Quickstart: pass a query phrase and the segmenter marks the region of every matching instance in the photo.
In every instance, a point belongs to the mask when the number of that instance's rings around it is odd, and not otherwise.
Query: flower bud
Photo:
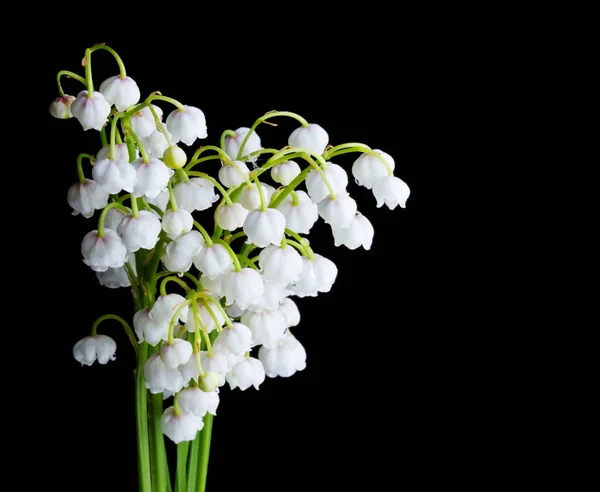
[[[185,151],[176,145],[171,145],[164,151],[163,156],[163,160],[166,166],[172,169],[179,169],[186,165],[187,157]]]
[[[225,151],[232,160],[237,160],[240,148],[250,129],[246,127],[241,127],[235,130],[235,136],[226,136],[224,143],[225,145]],[[254,130],[248,138],[242,151],[240,158],[247,156],[256,151],[262,149],[260,138]],[[254,156],[249,160],[255,161],[258,156]]]
[[[280,245],[286,226],[286,221],[285,217],[278,209],[268,208],[264,211],[258,210],[254,210],[249,213],[243,225],[243,230],[248,237],[247,243],[251,243],[259,247],[265,247],[271,244],[278,246]]]
[[[76,99],[75,96],[69,95],[65,95],[55,98],[54,100],[50,105],[49,109],[52,116],[58,119],[68,119],[73,117],[71,110],[71,106],[73,102]]]
[[[73,209],[72,215],[81,214],[83,217],[88,218],[92,217],[96,209],[102,209],[108,204],[109,193],[101,187],[93,180],[86,179],[84,182],[76,182],[70,187],[67,193],[67,202]]]
[[[160,357],[167,367],[176,368],[180,365],[187,363],[192,355],[192,351],[193,351],[191,343],[186,340],[180,339],[174,339],[172,345],[168,343],[163,344],[160,350]]]
[[[317,155],[322,155],[329,141],[329,137],[326,131],[319,124],[308,124],[309,126],[296,128],[289,137],[288,142],[291,147],[303,148],[308,150]]]
[[[301,167],[294,161],[290,160],[285,162],[278,164],[271,168],[271,176],[274,181],[281,184],[285,186],[289,185],[301,172]]]
[[[198,385],[201,390],[208,393],[212,392],[217,389],[222,378],[220,374],[211,371],[207,371],[204,375],[198,378]]]

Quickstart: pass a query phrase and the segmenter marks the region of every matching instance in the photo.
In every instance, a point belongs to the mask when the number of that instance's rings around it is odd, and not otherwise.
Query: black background
[[[223,390],[214,426],[207,490],[309,490],[317,485],[326,489],[377,489],[401,484],[461,483],[467,478],[470,458],[461,459],[466,431],[464,417],[476,411],[464,407],[463,361],[457,348],[464,334],[448,300],[461,286],[446,272],[458,234],[447,212],[451,204],[440,197],[455,144],[447,130],[453,121],[449,108],[458,102],[451,95],[453,53],[444,51],[443,40],[425,17],[386,18],[386,10],[355,12],[350,23],[328,15],[263,19],[261,27],[241,15],[216,30],[181,19],[156,33],[151,23],[141,22],[127,33],[93,28],[52,34],[52,42],[37,62],[40,104],[45,110],[56,94],[54,74],[62,68],[84,74],[80,62],[87,47],[103,41],[119,53],[144,96],[155,90],[204,111],[210,137],[193,145],[215,144],[224,129],[251,125],[257,117],[272,109],[294,111],[327,129],[332,144],[357,141],[387,152],[396,160],[396,173],[412,190],[405,209],[376,208],[373,194],[350,180],[349,191],[376,229],[371,251],[335,248],[329,227],[320,220],[309,235],[314,251],[334,260],[340,272],[330,293],[297,300],[303,318],[294,333],[307,350],[307,368],[289,378],[267,379],[259,391]],[[72,357],[72,344],[87,335],[93,321],[104,313],[116,313],[130,320],[133,312],[128,289],[110,290],[99,286],[94,273],[81,262],[80,241],[97,220],[73,217],[65,199],[68,187],[77,179],[75,163],[79,152],[96,153],[100,147],[97,131],[83,132],[77,120],[58,121],[36,107],[44,136],[42,143],[49,158],[40,163],[40,200],[51,213],[39,215],[39,227],[49,239],[53,265],[43,277],[48,286],[40,302],[53,335],[43,341],[44,374],[36,378],[43,394],[44,437],[47,448],[39,468],[65,490],[137,490],[133,379],[134,357],[120,326],[107,321],[100,329],[117,340],[117,360],[104,366],[81,367]],[[278,128],[262,125],[257,129],[265,146],[282,147],[297,122],[278,118]],[[107,51],[93,54],[94,85],[119,71]],[[77,81],[62,79],[65,92],[76,95],[82,87]],[[335,160],[350,172],[353,154]]]

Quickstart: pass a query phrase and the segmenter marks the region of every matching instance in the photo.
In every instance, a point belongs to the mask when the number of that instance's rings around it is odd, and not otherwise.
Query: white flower
[[[114,160],[123,160],[129,162],[129,154],[127,146],[124,142],[121,144],[115,144],[114,149]],[[110,145],[105,145],[97,152],[96,156],[96,160],[108,159],[110,156]]]
[[[288,143],[291,147],[295,147],[307,149],[313,153],[318,155],[322,155],[329,141],[329,137],[326,131],[319,124],[308,124],[308,127],[299,127],[292,132],[288,139]]]
[[[134,133],[140,138],[147,138],[157,129],[156,124],[152,113],[149,107],[146,106],[136,113],[131,116],[131,123]],[[153,105],[152,106],[160,120],[162,116],[163,112],[160,107]]]
[[[94,180],[86,179],[82,182],[78,181],[71,186],[67,193],[67,202],[73,209],[72,215],[76,215],[81,214],[84,218],[89,218],[93,216],[95,210],[104,208],[108,204],[109,193],[101,187],[94,181]]]
[[[182,374],[176,369],[168,367],[162,360],[158,353],[154,353],[146,360],[144,367],[144,374],[146,381],[146,387],[154,394],[161,393],[166,390],[176,393],[180,391],[184,386]]]
[[[161,259],[167,270],[182,273],[188,271],[192,264],[192,258],[199,253],[204,245],[204,239],[198,231],[194,230],[179,236],[173,241],[167,245],[164,255]]]
[[[242,127],[235,130],[235,136],[226,136],[225,141],[225,151],[232,160],[237,160],[240,147],[244,140],[250,129],[246,127]],[[254,130],[248,138],[240,157],[248,156],[252,153],[261,149],[262,149],[260,138]],[[255,161],[258,156],[254,156],[249,160]]]
[[[245,325],[241,323],[232,323],[232,327],[225,327],[218,336],[213,344],[213,348],[221,347],[238,356],[251,350],[252,336],[251,330]]]
[[[227,314],[230,318],[238,318],[246,311],[239,308],[234,302],[232,305],[228,306],[227,305],[225,309]],[[253,309],[247,308],[250,310],[254,311]],[[264,309],[259,309],[262,310]]]
[[[223,163],[218,173],[218,178],[225,187],[230,188],[234,188],[241,185],[249,175],[249,170],[247,166],[244,162],[235,160],[232,164]]]
[[[265,371],[262,362],[256,358],[248,357],[237,363],[226,376],[226,379],[232,390],[238,387],[243,391],[253,386],[258,390],[260,385],[265,381]]]
[[[226,304],[232,304],[234,301],[240,309],[245,309],[252,304],[259,301],[263,294],[264,290],[264,285],[261,275],[256,271],[250,268],[243,268],[238,272],[234,271],[226,274],[222,282],[222,286],[223,292],[226,298]]]
[[[213,184],[209,181],[201,177],[192,178],[187,182],[181,182],[175,186],[173,190],[178,207],[183,208],[191,212],[205,210],[211,207],[219,199],[219,195],[215,193]]]
[[[296,338],[288,331],[279,341],[278,345],[275,348],[261,347],[259,351],[258,358],[263,364],[267,376],[272,378],[277,376],[284,377],[288,377],[292,375],[297,371],[305,370],[306,364],[306,352],[304,348]]]
[[[193,259],[193,263],[198,270],[211,279],[213,279],[219,275],[226,272],[234,264],[227,250],[223,245],[216,243],[209,245],[205,245],[202,249]]]
[[[118,226],[117,232],[124,244],[130,252],[138,251],[140,248],[150,250],[155,246],[158,240],[161,229],[161,224],[159,219],[154,215],[146,210],[138,211],[138,217],[133,217],[132,213],[125,217]]]
[[[357,158],[352,167],[352,173],[357,183],[358,184],[367,188],[367,189],[371,189],[375,183],[379,179],[388,175],[388,170],[383,162],[376,156],[375,156],[364,153]],[[390,171],[393,171],[395,167],[394,159],[388,154],[380,150],[374,149],[373,151],[381,156],[387,163],[389,165]]]
[[[110,360],[116,360],[116,343],[112,338],[105,335],[96,335],[94,336],[88,336],[78,341],[73,348],[73,354],[75,359],[83,365],[91,366],[96,359],[99,364],[105,364]]]
[[[357,205],[355,200],[351,198],[348,193],[337,193],[333,199],[330,195],[326,197],[318,203],[318,209],[319,215],[323,218],[325,222],[331,225],[332,229],[348,227],[352,221],[357,211]]]
[[[165,151],[169,148],[169,144],[167,139],[165,135],[157,128],[147,137],[141,139],[142,144],[149,156],[153,157],[162,158]],[[171,137],[170,133],[165,129],[170,138]]]
[[[168,335],[169,321],[163,320],[158,321],[151,318],[147,308],[143,308],[134,314],[133,319],[134,330],[138,338],[139,343],[142,343],[144,340],[152,346],[156,346],[162,340],[168,340]]]
[[[169,209],[164,213],[162,223],[162,229],[168,234],[171,239],[174,239],[184,233],[191,231],[193,224],[193,218],[190,212],[185,209],[179,208],[176,210]]]
[[[197,360],[198,354],[193,353],[187,363],[178,366],[178,369],[182,377],[185,386],[189,383],[191,379],[198,381],[199,375],[199,370]]]
[[[78,95],[76,99],[71,105],[71,113],[80,123],[85,131],[90,129],[101,130],[105,123],[111,111],[111,106],[100,92],[95,91],[88,99],[88,90],[83,90]]]
[[[124,190],[130,193],[134,190],[136,179],[136,170],[127,160],[117,159],[111,160],[107,158],[96,161],[92,170],[92,175],[95,181],[110,194],[116,194]]]
[[[287,320],[281,311],[276,309],[259,312],[251,312],[247,311],[242,314],[241,319],[242,323],[249,327],[253,335],[252,345],[263,345],[269,348],[275,348],[279,340],[283,335],[286,329]]]
[[[167,118],[166,122],[167,130],[171,133],[173,143],[177,143],[181,141],[187,145],[192,145],[197,138],[203,139],[207,137],[207,129],[205,115],[200,109],[195,107],[184,105],[183,110],[177,109],[173,110]]]
[[[294,292],[298,297],[317,296],[318,292],[329,292],[337,276],[338,269],[332,261],[318,254],[314,254],[314,260],[303,257],[304,266],[299,281],[293,287]]]
[[[267,208],[264,212],[260,210],[254,210],[249,213],[243,225],[243,230],[248,237],[247,243],[252,243],[259,247],[265,247],[271,244],[280,246],[286,225],[286,221],[285,217],[279,210],[271,208]]]
[[[141,94],[136,82],[128,76],[124,77],[118,75],[109,78],[102,82],[99,89],[109,103],[115,105],[118,111],[124,111],[138,102],[140,99]]]
[[[330,194],[325,182],[319,173],[313,168],[308,174],[305,181],[308,193],[308,194],[314,203],[318,203]],[[339,165],[332,163],[328,163],[326,168],[322,169],[323,173],[328,180],[335,194],[344,193],[348,184],[348,177],[346,171]]]
[[[201,275],[199,279],[201,283],[204,288],[209,290],[214,296],[222,296],[222,282],[224,275],[235,269],[232,261],[222,273],[218,275],[213,278],[210,278],[204,274]]]
[[[295,282],[299,279],[303,266],[302,256],[292,246],[288,245],[281,247],[270,245],[263,249],[259,255],[259,266],[265,279],[270,283],[287,284]]]
[[[176,416],[173,405],[165,410],[161,418],[161,428],[164,434],[176,444],[187,441],[192,441],[195,439],[197,432],[203,428],[204,424],[202,417],[199,417],[191,413],[181,413]]]
[[[197,308],[198,314],[201,320],[205,325],[208,333],[212,332],[217,326],[214,320],[202,302],[197,301]],[[225,322],[224,316],[212,300],[204,299],[208,306],[212,311],[218,323],[218,328],[222,327]],[[186,325],[190,331],[195,331],[195,321],[193,309],[190,308],[188,314],[186,321]],[[203,330],[200,323],[198,329]]]
[[[167,367],[174,368],[187,363],[192,355],[193,350],[191,343],[186,340],[175,338],[173,344],[165,343],[161,346],[160,352],[160,357]]]
[[[269,282],[265,280],[263,275],[264,285],[264,292],[262,297],[256,302],[246,308],[247,311],[258,312],[275,309],[279,307],[279,304],[282,299],[287,296],[293,294],[286,284]],[[238,315],[239,317],[242,313],[241,311]]]
[[[128,287],[131,285],[125,267],[119,267],[117,268],[109,268],[104,272],[96,272],[96,275],[101,286],[113,289],[123,287]]]
[[[161,161],[157,158],[151,156],[146,163],[142,158],[135,159],[131,164],[136,170],[136,180],[134,189],[132,193],[133,197],[140,197],[144,196],[150,198],[155,198],[161,193],[166,190],[169,180],[174,175],[174,170],[170,169]]]
[[[301,170],[300,166],[293,160],[289,160],[282,163],[278,164],[271,168],[271,176],[274,181],[283,185],[286,186],[288,185],[300,174]]]
[[[231,370],[231,369],[238,361],[238,357],[222,347],[213,347],[212,352],[204,351],[200,352],[201,363],[204,370],[222,375],[224,375]]]
[[[170,198],[168,190],[164,190],[164,191],[160,193],[157,197],[153,198],[148,197],[146,200],[150,204],[154,205],[164,212],[168,204]]]
[[[248,210],[255,210],[261,206],[260,195],[256,184],[252,183],[243,187],[238,199],[238,201],[242,206]],[[269,202],[268,192],[266,187],[261,182],[261,189],[264,202],[266,207]]]
[[[357,213],[348,226],[344,228],[332,229],[335,247],[336,246],[344,245],[352,250],[356,249],[361,246],[363,246],[365,250],[369,250],[371,247],[374,235],[374,229],[371,223],[364,215]]]
[[[71,106],[73,102],[76,98],[71,95],[64,95],[56,98],[54,100],[50,105],[49,109],[52,116],[59,119],[68,119],[73,117],[71,110]]]
[[[207,413],[214,415],[216,415],[216,411],[219,404],[219,394],[217,390],[209,392],[205,392],[196,387],[187,387],[178,394],[178,402],[183,413],[191,413],[199,417],[203,417]]]
[[[293,300],[289,298],[284,298],[281,302],[279,306],[279,310],[283,313],[285,317],[287,322],[286,327],[293,327],[298,325],[300,321],[300,313],[298,308],[296,304]]]
[[[232,203],[231,205],[224,203],[216,209],[215,216],[215,221],[221,229],[232,231],[242,226],[248,214],[248,210],[238,203]]]
[[[284,215],[286,219],[286,227],[295,232],[301,234],[307,234],[318,219],[318,206],[310,198],[307,193],[301,190],[297,190],[296,193],[298,200],[298,205],[293,205],[293,197],[291,194],[287,195],[277,207]]]
[[[104,226],[107,229],[117,230],[118,226],[127,215],[126,213],[121,210],[117,208],[111,208],[107,213],[105,217]]]
[[[127,260],[127,249],[115,231],[111,229],[105,228],[103,237],[98,236],[98,231],[96,230],[87,233],[82,242],[81,251],[83,258],[83,262],[96,272],[103,272],[110,268],[115,268],[122,267]]]
[[[373,193],[377,201],[377,208],[381,207],[385,204],[389,209],[393,210],[398,204],[403,209],[410,194],[410,190],[406,183],[399,178],[392,176],[386,176],[380,179],[373,185]]]
[[[169,325],[177,309],[181,306],[186,303],[186,299],[178,294],[168,294],[164,296],[159,296],[149,314],[150,318],[160,323],[165,322]],[[180,311],[179,319],[183,324],[187,317],[189,308],[187,305]]]

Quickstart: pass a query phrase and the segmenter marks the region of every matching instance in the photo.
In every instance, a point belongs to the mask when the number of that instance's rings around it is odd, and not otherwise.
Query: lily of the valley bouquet
[[[204,145],[191,152],[196,140],[208,137],[204,112],[155,91],[142,101],[139,89],[116,52],[106,45],[97,45],[85,51],[84,76],[64,70],[57,74],[59,96],[50,104],[50,113],[57,118],[77,118],[84,130],[98,131],[99,143],[93,154],[82,153],[75,159],[78,179],[68,190],[67,199],[75,214],[93,220],[81,244],[82,261],[95,271],[100,284],[109,288],[130,287],[135,309],[131,322],[111,313],[100,317],[91,325],[91,332],[73,346],[73,355],[82,365],[105,364],[115,359],[116,343],[106,332],[105,320],[117,321],[125,329],[137,358],[135,379],[139,483],[139,492],[192,492],[205,491],[212,422],[218,406],[220,388],[258,389],[266,377],[288,377],[306,367],[306,351],[294,334],[301,317],[294,299],[329,292],[337,276],[336,263],[314,251],[306,237],[319,217],[330,226],[335,246],[370,249],[375,231],[348,192],[348,172],[333,161],[342,154],[358,153],[351,170],[357,184],[372,190],[378,207],[404,207],[410,188],[394,174],[394,160],[388,154],[359,143],[331,144],[324,128],[289,111],[270,111],[247,127],[223,131],[218,145]],[[282,148],[263,148],[257,129],[274,118],[294,118],[299,124]],[[96,90],[92,76],[92,54],[103,49],[115,58],[120,73],[105,79]],[[170,473],[163,435],[177,445],[177,464]],[[64,94],[62,83],[66,77],[84,85],[77,96]],[[194,212],[214,209],[214,224],[200,224],[194,217]],[[204,173],[202,164],[213,159],[221,162],[217,177]]]

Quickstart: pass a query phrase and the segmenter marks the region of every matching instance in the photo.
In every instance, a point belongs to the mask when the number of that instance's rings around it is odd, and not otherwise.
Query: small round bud
[[[185,165],[187,161],[187,157],[185,151],[176,145],[170,145],[165,151],[163,155],[163,161],[169,168],[174,169],[180,169]]]
[[[56,98],[54,100],[50,105],[49,109],[52,116],[59,119],[65,119],[72,118],[71,107],[72,102],[77,98],[71,95],[64,95]]]
[[[219,384],[221,381],[221,375],[215,372],[208,371],[203,375],[198,378],[198,385],[201,390],[205,392],[211,392],[218,388]]]

